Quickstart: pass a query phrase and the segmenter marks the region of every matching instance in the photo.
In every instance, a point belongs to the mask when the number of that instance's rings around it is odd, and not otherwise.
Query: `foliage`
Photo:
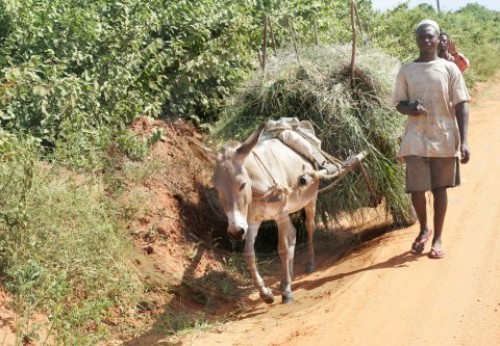
[[[22,237],[27,226],[30,215],[27,209],[29,195],[33,182],[33,168],[36,157],[37,159],[36,150],[38,143],[30,137],[21,134],[17,135],[12,134],[0,129],[0,214],[1,216],[0,223],[13,232],[11,233],[17,237]],[[9,255],[8,242],[1,238],[0,243],[0,252],[2,255],[0,258],[0,269],[8,265]]]
[[[166,115],[189,117],[202,117],[204,121],[215,119],[224,97],[230,94],[233,87],[251,71],[251,63],[253,56],[255,26],[248,11],[247,1],[184,1],[168,2],[158,14],[160,22],[164,24],[158,34],[163,43],[164,67],[161,72],[166,80],[165,86],[168,95],[163,108]]]
[[[0,88],[0,124],[7,129],[28,131],[34,136],[43,140],[44,146],[49,148],[67,146],[70,152],[79,153],[80,159],[70,162],[83,167],[92,167],[96,162],[95,150],[107,147],[132,120],[141,115],[180,115],[186,117],[202,114],[207,118],[213,117],[223,98],[245,74],[249,67],[250,42],[248,17],[241,4],[228,5],[222,1],[194,3],[190,1],[168,2],[139,2],[130,0],[119,2],[104,0],[86,3],[77,0],[44,2],[33,0],[22,2],[3,0],[0,4],[3,10],[0,19],[0,65],[2,81]]]
[[[256,1],[254,16],[256,20],[261,19],[265,13],[270,17],[276,42],[278,47],[292,48],[294,39],[299,46],[304,45],[318,44],[334,42],[348,42],[351,40],[350,7],[350,1],[329,1],[321,0],[313,1],[307,0],[285,1],[270,1],[262,0]],[[362,0],[357,2],[357,8],[362,16],[372,13],[371,6],[371,2]],[[260,27],[262,31],[263,26],[261,23]]]
[[[142,90],[147,80],[136,78],[143,72],[151,54],[155,52],[154,42],[142,42],[147,33],[149,24],[147,7],[137,6],[133,16],[130,8],[121,3],[103,1],[87,4],[77,1],[66,1],[43,3],[37,1],[7,2],[8,32],[1,48],[3,55],[7,57],[3,65],[4,76],[2,114],[5,125],[14,128],[24,128],[49,141],[54,141],[57,137],[103,125],[130,121],[140,112],[158,112],[159,96],[147,89]]]
[[[88,143],[81,141],[80,148],[91,152],[96,143],[104,144],[94,137],[115,128],[121,129],[140,115],[186,117],[205,123],[218,119],[227,97],[255,70],[258,54],[262,47],[263,17],[269,16],[272,32],[267,36],[268,59],[270,50],[315,44],[347,43],[351,40],[350,5],[349,1],[299,0],[274,2],[265,0],[212,1],[149,1],[125,0],[120,2],[100,0],[87,3],[77,0],[42,2],[35,0],[22,1],[0,0],[0,66],[2,81],[0,88],[0,122],[3,128],[28,131],[44,141],[44,146],[60,145],[74,140],[74,134],[93,132]],[[435,18],[458,39],[459,46],[472,60],[470,83],[488,76],[497,68],[498,42],[498,14],[473,3],[455,13],[436,13],[430,5],[422,5],[410,10],[406,3],[387,13],[374,13],[368,0],[356,1],[364,38],[404,61],[414,57],[413,25],[423,17]],[[478,43],[481,49],[472,49]]]
[[[42,329],[49,332],[48,340],[57,340],[57,344],[75,345],[86,344],[95,344],[106,335],[105,321],[111,309],[120,309],[133,313],[135,305],[142,296],[142,283],[131,262],[130,242],[115,227],[119,224],[111,216],[117,214],[112,211],[104,196],[102,188],[98,182],[77,179],[63,169],[49,168],[36,164],[24,165],[30,174],[22,171],[22,161],[11,160],[0,164],[1,181],[10,183],[2,186],[3,192],[0,198],[2,217],[0,221],[0,274],[5,280],[4,287],[16,295],[16,311],[26,319],[25,324],[17,326],[22,335],[32,335],[37,329],[28,321],[32,313],[41,312],[48,316],[47,325]],[[95,326],[100,332],[95,334],[88,332]]]
[[[444,12],[438,13],[432,6],[423,4],[409,10],[408,3],[403,3],[393,10],[377,14],[371,22],[370,29],[370,36],[374,44],[380,46],[389,54],[398,58],[404,62],[414,59],[417,55],[414,32],[414,25],[424,18],[436,20],[443,31],[447,32],[456,43],[458,48],[471,62],[471,66],[464,75],[470,88],[478,81],[484,81],[500,69],[500,61],[497,57],[500,53],[500,12],[489,10],[478,4],[470,4],[455,12]]]
[[[348,17],[348,6],[345,2],[305,1],[268,3],[264,1],[200,1],[150,2],[127,0],[120,2],[101,0],[85,3],[77,0],[42,2],[35,0],[22,1],[2,0],[0,6],[3,10],[0,19],[0,67],[3,81],[0,87],[0,122],[5,128],[26,130],[52,144],[61,138],[69,140],[73,133],[96,130],[101,127],[121,127],[140,115],[196,117],[204,122],[216,119],[225,98],[253,68],[261,35],[263,14],[267,13],[273,18],[275,37],[279,46],[290,42],[292,27],[299,42],[310,42],[313,18],[322,39],[329,40],[333,35],[343,40],[349,40],[349,25],[343,18]],[[337,16],[336,20],[326,20],[321,16]],[[366,1],[361,1],[361,7],[368,8]]]

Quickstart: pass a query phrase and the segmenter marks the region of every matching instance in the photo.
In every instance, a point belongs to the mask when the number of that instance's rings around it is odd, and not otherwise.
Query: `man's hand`
[[[460,148],[461,154],[461,158],[460,162],[463,164],[465,164],[469,162],[470,158],[470,151],[469,147],[467,143],[463,143]]]
[[[468,119],[469,115],[468,104],[467,102],[460,102],[455,107],[455,114],[457,122],[459,132],[460,136],[460,151],[461,157],[460,162],[465,165],[470,159],[470,149],[468,143]]]
[[[408,107],[413,111],[409,114],[412,115],[416,116],[423,115],[427,115],[427,112],[420,100],[416,100],[416,101],[412,103],[408,103]]]
[[[401,101],[397,104],[396,109],[402,114],[413,116],[427,115],[427,112],[422,103],[418,100],[412,103],[411,103],[407,101]]]
[[[448,42],[447,46],[448,52],[452,55],[454,55],[458,53],[456,47],[455,43],[454,42],[451,38],[448,38]]]

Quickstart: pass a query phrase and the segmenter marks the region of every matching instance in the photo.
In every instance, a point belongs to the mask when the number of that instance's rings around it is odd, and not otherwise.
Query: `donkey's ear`
[[[246,157],[252,150],[257,143],[258,143],[260,135],[266,126],[266,123],[262,123],[247,139],[243,142],[237,150],[237,154],[243,156],[241,157]]]
[[[215,152],[211,149],[203,145],[198,141],[192,137],[187,139],[190,148],[194,154],[194,155],[200,159],[210,163],[213,164],[216,162],[216,158],[217,156]]]

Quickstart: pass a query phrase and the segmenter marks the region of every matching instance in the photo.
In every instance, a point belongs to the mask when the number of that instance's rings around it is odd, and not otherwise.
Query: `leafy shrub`
[[[500,67],[500,60],[496,58],[500,53],[500,25],[500,12],[489,10],[479,4],[469,4],[457,12],[444,12],[438,13],[432,6],[423,4],[409,10],[408,3],[404,3],[394,9],[375,16],[370,27],[371,36],[373,39],[373,43],[381,47],[392,56],[397,57],[404,62],[417,58],[418,53],[415,42],[414,25],[424,18],[434,19],[438,22],[442,30],[448,33],[457,44],[457,48],[468,57],[471,62],[471,66],[464,75],[469,87],[473,87],[477,81],[483,81],[492,76]]]

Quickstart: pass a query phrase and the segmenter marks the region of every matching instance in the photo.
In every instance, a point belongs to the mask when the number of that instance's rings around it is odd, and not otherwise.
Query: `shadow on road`
[[[171,287],[167,293],[174,296],[162,309],[163,313],[156,317],[154,324],[143,334],[122,344],[126,346],[177,345],[175,333],[185,330],[194,329],[230,320],[250,318],[267,313],[269,309],[257,296],[253,295],[256,291],[251,282],[246,265],[241,255],[241,244],[232,244],[226,240],[221,247],[214,246],[214,235],[200,234],[191,231],[200,228],[197,223],[209,224],[213,228],[226,231],[227,223],[220,213],[216,213],[212,210],[200,210],[200,206],[184,201],[180,201],[183,220],[187,220],[184,225],[186,237],[199,244],[192,256],[188,266],[184,268],[183,275],[178,284]],[[363,244],[393,230],[390,226],[384,225],[362,231],[345,229],[339,232],[318,230],[315,235],[315,249],[317,257],[316,267],[317,271],[330,268],[340,261],[347,261],[353,256],[358,256],[353,251]],[[304,271],[307,255],[306,242],[298,241],[295,258],[295,274],[302,277],[295,287],[311,290],[331,281],[339,280],[364,271],[402,266],[406,263],[417,258],[408,252],[387,261],[351,271],[314,279],[308,279]],[[277,296],[279,290],[278,273],[281,266],[276,251],[271,251],[269,244],[276,240],[271,231],[265,230],[269,238],[259,240],[265,243],[261,252],[257,254],[260,272],[269,287]],[[222,271],[216,268],[207,270],[200,277],[198,270],[203,259],[207,255],[225,263]],[[210,197],[213,191],[209,191],[205,196]],[[217,233],[216,238],[226,236]],[[281,299],[276,297],[275,304]]]

